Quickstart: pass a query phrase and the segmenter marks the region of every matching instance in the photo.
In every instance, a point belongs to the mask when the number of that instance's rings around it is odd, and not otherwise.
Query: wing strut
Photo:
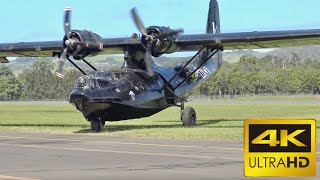
[[[207,57],[207,59],[193,71],[182,81],[174,88],[172,89],[174,90],[176,89],[187,80],[199,69],[209,60],[218,52],[222,49],[215,49],[211,55]]]
[[[97,69],[87,61],[83,58],[82,60],[95,71],[97,71]]]
[[[202,51],[205,47],[203,47],[189,60],[188,61],[183,67],[182,66],[178,72],[176,72],[176,74],[167,82],[166,82],[165,86],[160,89],[160,91],[164,89],[165,87],[171,90],[168,86],[174,78],[178,76],[181,72],[185,70],[185,69]]]
[[[9,63],[8,59],[5,57],[0,57],[0,63]]]
[[[165,83],[164,87],[161,88],[160,91],[164,89],[165,88],[171,92],[175,97],[165,97],[168,99],[172,98],[176,98],[180,99],[181,104],[180,107],[183,108],[183,103],[187,101],[186,99],[175,94],[174,90],[177,88],[189,78],[200,68],[209,60],[218,52],[222,49],[221,48],[219,49],[212,50],[210,51],[215,51],[209,56],[208,56],[206,60],[200,65],[191,73],[181,82],[174,88],[172,90],[169,86],[172,80],[180,74],[195,58],[202,52],[205,47],[202,47],[185,65],[167,82]]]
[[[68,57],[65,58],[80,71],[83,75],[88,75],[78,66]]]

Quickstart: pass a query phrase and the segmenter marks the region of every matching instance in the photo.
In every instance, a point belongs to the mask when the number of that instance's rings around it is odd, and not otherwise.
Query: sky
[[[130,17],[129,10],[136,6],[145,26],[156,25],[164,25],[173,28],[183,28],[185,34],[199,34],[205,31],[209,0],[119,0],[24,0],[1,0],[0,20],[1,24],[0,39],[0,43],[18,42],[27,41],[38,41],[59,40],[63,38],[63,21],[64,9],[68,6],[72,7],[71,28],[80,30],[84,29],[93,31],[105,38],[112,37],[122,37],[129,36],[133,33],[138,32]],[[296,29],[320,29],[320,1],[317,0],[218,0],[220,8],[221,28],[221,32],[235,32]]]

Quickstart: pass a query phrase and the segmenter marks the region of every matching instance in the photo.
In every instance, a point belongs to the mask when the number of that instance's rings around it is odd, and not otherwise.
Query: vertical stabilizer
[[[210,0],[209,6],[208,17],[207,21],[206,32],[207,34],[211,33],[215,34],[216,33],[221,33],[220,26],[220,21],[219,8],[217,0]],[[222,60],[222,53],[220,50],[215,57],[216,59],[217,57],[218,65],[219,66],[221,65],[223,61]]]
[[[218,4],[216,0],[211,0],[209,6],[208,17],[207,22],[206,33],[220,33],[220,21],[219,12],[219,8]]]

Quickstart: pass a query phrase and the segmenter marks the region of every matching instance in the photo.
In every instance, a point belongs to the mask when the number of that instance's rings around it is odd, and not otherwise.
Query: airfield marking
[[[38,180],[40,179],[26,178],[22,177],[8,176],[4,175],[0,175],[0,179],[4,179],[17,180]]]
[[[0,136],[0,138],[4,138],[19,139],[38,140],[44,140],[59,141],[74,142],[93,143],[113,144],[132,145],[149,146],[168,147],[187,148],[196,148],[209,149],[228,150],[236,150],[243,151],[243,148],[226,148],[222,147],[206,146],[195,146],[179,145],[161,144],[155,144],[139,143],[135,143],[117,142],[113,142],[99,141],[95,141],[77,140],[60,139],[50,138],[39,138],[21,137],[2,136]]]
[[[218,159],[237,160],[243,160],[243,158],[222,157],[206,156],[192,155],[172,154],[160,153],[140,152],[121,151],[111,150],[92,149],[78,148],[69,148],[61,147],[61,148],[49,146],[29,145],[16,144],[4,143],[0,143],[0,145],[7,146],[22,147],[37,148],[46,149],[65,150],[79,151],[96,152],[104,152],[113,153],[126,154],[145,155],[158,156],[177,157],[193,158],[210,159]]]

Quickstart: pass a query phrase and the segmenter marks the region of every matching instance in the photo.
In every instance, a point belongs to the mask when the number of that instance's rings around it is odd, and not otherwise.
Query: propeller
[[[64,25],[64,30],[66,39],[64,43],[66,46],[61,55],[61,56],[64,60],[66,58],[68,54],[67,53],[69,49],[76,49],[84,47],[91,49],[95,49],[93,50],[99,49],[99,50],[103,49],[103,43],[102,41],[94,42],[88,41],[90,42],[82,42],[78,39],[72,36],[71,25],[70,21],[71,15],[71,11],[72,11],[71,7],[67,7],[65,8]]]
[[[72,7],[66,7],[65,9],[64,24],[64,28],[65,34],[68,39],[70,39],[71,29],[70,18],[72,9],[70,8]]]
[[[65,8],[64,23],[64,29],[65,35],[67,38],[68,39],[64,42],[66,46],[62,53],[61,54],[60,58],[63,59],[64,59],[68,56],[67,55],[68,48],[72,46],[75,40],[73,39],[71,39],[71,25],[70,21],[71,13],[72,10],[71,7],[67,7]]]
[[[65,63],[64,59],[60,58],[57,60],[56,67],[56,68],[54,72],[55,75],[60,78],[64,78],[63,69],[63,67]]]
[[[152,59],[152,49],[155,43],[160,39],[175,36],[180,33],[183,32],[183,29],[179,29],[173,30],[169,29],[168,31],[161,33],[157,35],[149,35],[140,17],[137,12],[137,10],[138,9],[134,8],[132,9],[131,10],[131,16],[137,28],[141,33],[145,39],[146,43],[147,41],[146,47],[145,58],[144,58],[146,69],[149,75],[149,76],[153,76],[154,74],[152,67],[153,62]]]
[[[154,73],[152,67],[152,56],[151,54],[152,46],[151,44],[147,44],[146,53],[145,51],[145,56],[144,61],[145,59],[145,64],[147,72],[149,75],[150,76],[154,76]]]
[[[64,23],[64,29],[65,35],[67,38],[68,39],[64,42],[66,45],[66,46],[60,55],[60,57],[57,61],[55,70],[54,74],[60,78],[62,78],[64,77],[63,70],[65,62],[67,55],[68,48],[72,45],[72,41],[70,37],[71,33],[70,19],[71,13],[71,7],[67,7],[65,8]]]
[[[80,60],[87,56],[91,53],[101,51],[103,48],[103,42],[101,37],[97,34],[90,31],[85,30],[79,31],[81,30],[71,30],[71,21],[70,23],[71,15],[71,11],[72,11],[71,7],[66,7],[64,13],[64,17],[63,21],[64,21],[63,27],[64,29],[63,48],[64,48],[59,57],[60,58],[57,62],[55,71],[59,73],[61,75],[63,71],[64,61],[70,56],[77,60]]]
[[[138,29],[143,35],[148,36],[147,31],[144,25],[137,12],[137,10],[138,9],[134,8],[132,9],[131,10],[131,15],[133,19],[135,24]]]

